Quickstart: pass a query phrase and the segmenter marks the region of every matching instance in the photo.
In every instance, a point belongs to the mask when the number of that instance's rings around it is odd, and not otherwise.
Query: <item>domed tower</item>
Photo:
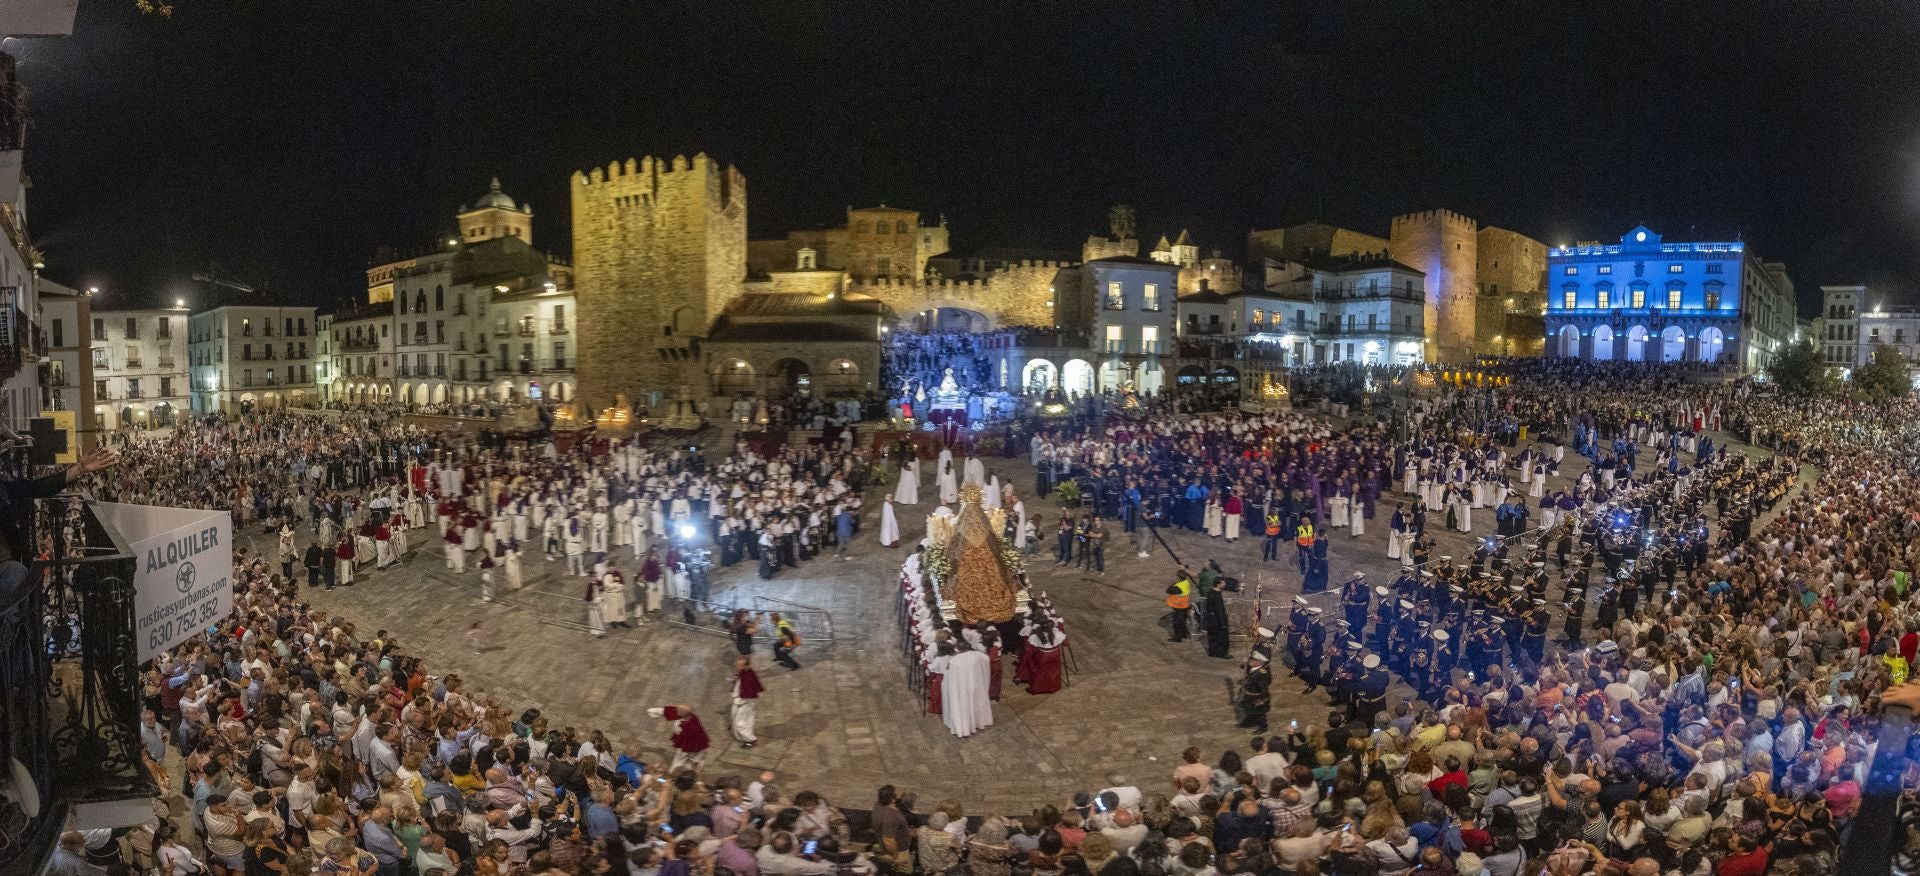
[[[532,212],[530,206],[520,206],[502,191],[500,182],[496,176],[491,180],[489,190],[470,208],[463,208],[457,215],[461,241],[469,244],[500,237],[516,237],[531,246]]]

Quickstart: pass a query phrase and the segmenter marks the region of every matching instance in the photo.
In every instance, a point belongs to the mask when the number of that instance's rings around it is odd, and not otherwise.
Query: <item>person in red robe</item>
[[[1044,624],[1028,637],[1029,672],[1028,691],[1032,694],[1046,694],[1056,692],[1063,686],[1063,667],[1061,650],[1065,644],[1065,637],[1057,634],[1051,624]]]
[[[679,704],[649,709],[649,714],[672,722],[672,733],[670,741],[676,753],[668,771],[676,773],[684,769],[698,769],[711,742],[699,718],[690,705]]]
[[[757,717],[757,701],[764,689],[747,655],[736,657],[732,696],[731,729],[734,737],[738,740],[743,748],[753,748],[757,743],[756,725]]]
[[[982,636],[985,650],[990,660],[989,700],[998,702],[1001,698],[1003,681],[1002,651],[998,630],[991,625],[983,623]]]

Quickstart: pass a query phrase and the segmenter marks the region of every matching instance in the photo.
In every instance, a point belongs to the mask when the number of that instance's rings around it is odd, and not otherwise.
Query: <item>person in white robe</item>
[[[624,580],[618,571],[609,569],[602,577],[597,600],[600,605],[602,617],[609,626],[629,624],[629,618]]]
[[[885,497],[883,504],[880,526],[880,541],[885,548],[897,548],[900,540],[900,529],[892,497]]]
[[[919,489],[920,470],[918,458],[908,460],[901,468],[899,480],[893,495],[894,501],[900,504],[909,506],[917,504]]]
[[[983,651],[969,649],[958,652],[951,657],[944,673],[941,705],[943,721],[953,735],[964,738],[993,724],[992,706],[989,693],[991,661]]]
[[[977,457],[969,456],[964,462],[964,485],[981,486],[986,485],[986,480],[983,462]]]
[[[959,494],[959,488],[958,475],[954,468],[950,451],[943,450],[937,475],[940,501],[944,503],[951,503],[957,501]]]
[[[606,628],[603,603],[596,592],[591,588],[586,598],[587,622],[590,632],[595,638],[604,636]]]
[[[523,585],[523,574],[519,542],[515,541],[509,544],[504,556],[504,560],[506,583],[510,590],[519,590]]]
[[[990,480],[985,490],[983,490],[982,503],[983,510],[997,509],[1002,507],[1002,493],[997,475],[993,475]]]
[[[1365,510],[1362,501],[1350,497],[1349,518],[1351,529],[1351,537],[1358,537],[1365,534]]]

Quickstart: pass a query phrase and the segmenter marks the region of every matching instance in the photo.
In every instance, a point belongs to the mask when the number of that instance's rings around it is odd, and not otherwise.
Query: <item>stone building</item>
[[[1546,319],[1549,355],[1579,359],[1668,362],[1685,361],[1724,365],[1746,373],[1765,369],[1775,353],[1791,339],[1796,329],[1794,291],[1783,264],[1760,261],[1742,242],[1667,242],[1643,225],[1625,233],[1618,244],[1586,244],[1552,249],[1548,257],[1550,289]]]
[[[1396,216],[1392,221],[1388,252],[1393,260],[1421,271],[1425,278],[1426,360],[1441,363],[1469,362],[1475,354],[1477,303],[1478,227],[1475,220],[1448,210],[1432,210]]]
[[[883,334],[894,315],[883,303],[871,300],[854,300],[841,296],[758,292],[740,295],[728,303],[708,331],[701,345],[707,379],[704,391],[715,397],[856,397],[879,388]]]
[[[94,381],[91,352],[91,297],[80,291],[41,277],[38,284],[41,322],[48,339],[46,356],[40,363],[41,411],[75,411],[77,431],[88,441],[99,426],[95,419]]]
[[[191,379],[191,409],[194,414],[242,411],[260,407],[304,406],[313,400],[312,329],[316,324],[314,307],[253,304],[219,306],[187,317],[187,350]]]
[[[1312,221],[1282,228],[1250,231],[1248,238],[1248,262],[1257,265],[1267,259],[1298,262],[1309,258],[1388,253],[1389,243],[1386,239],[1316,221]]]
[[[187,339],[188,310],[183,306],[161,309],[91,309],[91,323],[89,355],[94,387],[93,421],[102,429],[167,427],[190,408],[190,372]],[[290,380],[301,375],[296,370],[282,372]]]
[[[792,231],[784,238],[749,241],[747,257],[749,272],[758,273],[794,267],[804,260],[809,263],[803,270],[828,270],[844,272],[856,282],[881,279],[916,280],[925,277],[929,259],[948,251],[948,230],[943,218],[935,224],[925,224],[919,211],[882,205],[869,208],[847,208],[845,225],[828,228]],[[802,257],[809,250],[811,258]]]
[[[1920,356],[1920,308],[1888,305],[1883,294],[1873,292],[1865,285],[1821,286],[1823,298],[1821,316],[1813,321],[1810,334],[1830,369],[1844,376],[1871,361],[1878,347],[1887,346],[1906,360],[1910,376],[1920,373],[1920,363],[1916,363],[1916,356]]]
[[[1476,273],[1478,292],[1475,325],[1475,348],[1477,354],[1485,356],[1541,356],[1544,351],[1544,316],[1546,305],[1547,246],[1542,242],[1506,229],[1486,225],[1478,233]]]
[[[351,404],[395,400],[422,405],[459,405],[526,398],[572,401],[575,397],[575,311],[570,264],[533,248],[532,207],[516,203],[494,178],[483,197],[456,214],[459,231],[430,249],[399,258],[384,249],[368,272],[367,306],[334,315],[332,327],[333,366],[327,375],[338,384],[326,397]]]
[[[616,393],[626,393],[638,403],[656,403],[672,396],[674,386],[696,384],[701,378],[694,342],[741,290],[746,276],[747,189],[743,173],[700,154],[692,157],[630,159],[572,175],[572,203],[575,291],[579,307],[579,390],[589,410],[612,405]]]
[[[332,315],[326,328],[327,342],[324,352],[328,357],[324,363],[316,363],[316,376],[322,383],[321,392],[323,400],[348,404],[386,403],[392,400],[394,391],[394,307],[391,302],[391,284],[387,284],[386,299]]]

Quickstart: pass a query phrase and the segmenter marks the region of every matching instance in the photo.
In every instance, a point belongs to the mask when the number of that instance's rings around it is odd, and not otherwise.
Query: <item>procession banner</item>
[[[125,541],[136,562],[133,629],[138,643],[138,659],[144,661],[163,653],[224,620],[233,611],[232,568],[232,521],[230,512],[93,502],[92,510]]]

